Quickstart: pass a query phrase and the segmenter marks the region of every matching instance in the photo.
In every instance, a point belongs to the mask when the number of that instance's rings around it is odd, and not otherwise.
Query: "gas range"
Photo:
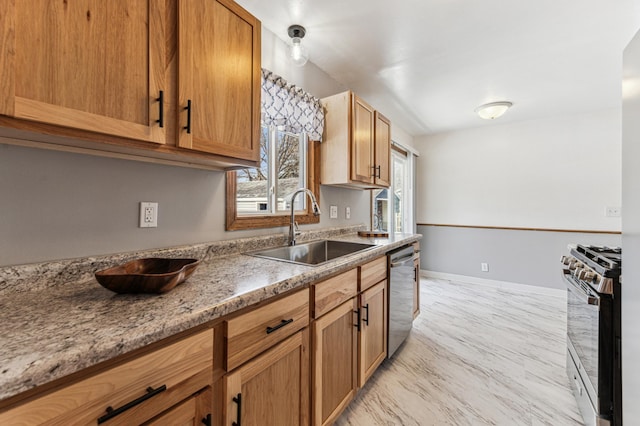
[[[621,281],[621,248],[578,245],[570,249],[570,256],[561,256],[563,278],[567,287],[567,373],[584,420],[586,425],[602,426],[607,425],[622,426],[620,311]]]

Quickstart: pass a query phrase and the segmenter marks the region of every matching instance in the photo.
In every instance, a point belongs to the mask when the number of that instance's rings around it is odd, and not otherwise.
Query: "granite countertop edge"
[[[418,234],[398,234],[389,238],[366,238],[351,234],[344,234],[330,239],[376,244],[376,247],[316,266],[307,266],[254,257],[241,253],[226,254],[222,256],[208,256],[203,246],[193,246],[205,259],[191,278],[172,291],[163,295],[116,295],[101,287],[92,278],[59,288],[55,287],[15,292],[3,291],[0,301],[0,319],[15,325],[5,337],[0,337],[0,401],[11,398],[35,387],[48,383],[193,328],[213,321],[237,311],[291,291],[304,288],[311,283],[341,272],[386,253],[396,248],[419,240],[422,236]],[[42,306],[50,304],[55,311],[42,311],[33,300],[36,290]],[[74,321],[65,327],[64,317]],[[171,307],[164,312],[159,308],[166,305]]]

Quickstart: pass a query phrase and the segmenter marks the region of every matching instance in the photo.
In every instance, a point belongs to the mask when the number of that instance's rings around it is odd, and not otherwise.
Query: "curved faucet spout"
[[[306,193],[311,200],[312,204],[312,211],[315,216],[319,216],[321,212],[315,196],[309,189],[301,188],[296,190],[291,197],[291,217],[289,231],[288,245],[292,246],[296,244],[296,236],[300,233],[297,230],[297,224],[295,221],[295,216],[294,212],[295,206],[295,200],[296,196],[300,193]]]

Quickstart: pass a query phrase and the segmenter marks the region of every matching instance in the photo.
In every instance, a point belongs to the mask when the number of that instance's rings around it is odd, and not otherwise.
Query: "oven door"
[[[579,372],[592,405],[600,414],[599,405],[599,365],[600,307],[601,297],[593,290],[585,287],[566,271],[563,275],[567,288],[567,330],[569,350]]]

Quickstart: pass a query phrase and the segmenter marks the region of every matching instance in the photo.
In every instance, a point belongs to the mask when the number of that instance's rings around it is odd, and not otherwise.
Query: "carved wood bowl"
[[[99,271],[95,273],[96,280],[105,288],[120,294],[128,293],[133,294],[144,293],[159,294],[168,292],[186,280],[195,270],[200,261],[196,259],[142,258],[114,267]]]

